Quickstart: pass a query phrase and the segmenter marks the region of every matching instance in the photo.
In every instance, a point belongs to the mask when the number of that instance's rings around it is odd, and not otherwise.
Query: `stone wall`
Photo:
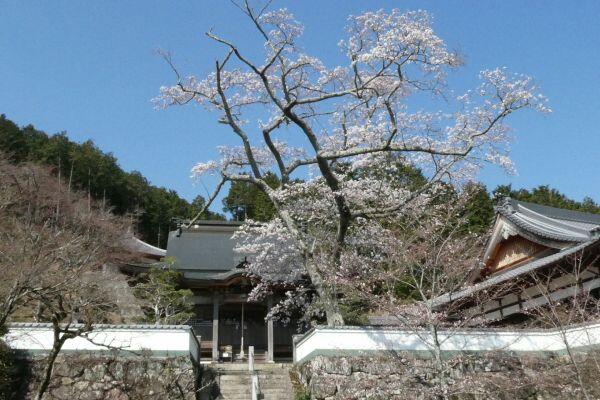
[[[597,378],[600,371],[600,353],[578,356],[579,375],[567,357],[519,357],[496,353],[478,355],[464,355],[443,361],[443,373],[438,373],[432,360],[416,358],[407,354],[393,354],[377,357],[316,357],[296,368],[299,379],[305,386],[310,398],[318,400],[351,399],[431,399],[447,398],[455,400],[524,399],[576,399],[585,397],[578,382],[580,376],[589,398],[600,398],[600,385]]]
[[[175,399],[190,400],[196,398],[195,394],[199,374],[189,357],[156,358],[142,355],[136,356],[98,355],[77,353],[61,354],[56,362],[50,387],[44,399],[63,400],[97,400],[104,399],[133,400],[142,399],[154,400]],[[43,356],[19,359],[19,384],[15,386],[14,398],[25,399],[33,398],[45,365]]]

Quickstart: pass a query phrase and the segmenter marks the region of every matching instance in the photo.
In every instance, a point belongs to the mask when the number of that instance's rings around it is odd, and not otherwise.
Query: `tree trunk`
[[[67,339],[66,333],[61,338],[60,333],[61,333],[60,329],[55,326],[54,331],[54,341],[52,349],[47,359],[46,364],[44,375],[41,381],[37,391],[36,400],[42,400],[43,397],[48,388],[52,377],[53,369],[56,359],[61,350],[62,346]]]
[[[323,303],[323,307],[326,315],[327,325],[331,327],[336,326],[344,326],[344,321],[339,308],[339,303],[336,296],[324,281],[323,278],[315,265],[310,260],[307,264],[307,271],[321,302]]]
[[[341,326],[345,325],[343,317],[339,309],[339,305],[337,299],[333,299],[333,298],[325,300],[322,296],[323,301],[328,301],[325,305],[325,310],[328,327]]]
[[[258,186],[272,201],[275,206],[278,215],[290,231],[298,240],[304,252],[306,270],[320,300],[322,301],[326,316],[328,326],[344,326],[344,321],[340,311],[337,296],[333,293],[324,280],[318,268],[313,261],[312,254],[312,250],[309,250],[307,243],[302,240],[302,235],[295,223],[287,211],[281,206],[273,192],[267,184],[260,182]]]
[[[577,361],[571,349],[570,344],[566,336],[563,325],[560,328],[561,337],[565,345],[568,357],[574,368],[575,373],[581,390],[586,400],[591,400],[590,396],[586,388],[582,378],[582,373],[580,369]]]
[[[444,400],[448,398],[448,385],[446,373],[444,366],[444,362],[442,357],[441,344],[439,339],[439,335],[438,328],[435,324],[430,324],[429,328],[432,336],[432,341],[435,364],[436,376],[438,380],[441,393],[439,398]]]

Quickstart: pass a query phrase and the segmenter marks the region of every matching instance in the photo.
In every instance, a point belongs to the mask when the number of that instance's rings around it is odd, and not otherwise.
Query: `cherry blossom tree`
[[[478,258],[483,248],[483,239],[468,230],[468,214],[465,206],[473,193],[467,192],[455,193],[449,188],[449,193],[441,195],[427,205],[411,211],[410,215],[383,224],[374,231],[364,230],[360,246],[355,246],[354,252],[344,264],[353,268],[337,271],[335,283],[344,294],[360,300],[373,315],[383,316],[380,323],[406,330],[417,336],[431,356],[435,398],[449,398],[449,382],[456,360],[450,360],[442,354],[443,343],[463,328],[474,325],[481,326],[485,321],[477,316],[464,315],[461,311],[461,301],[439,307],[432,300],[444,294],[454,292],[468,284],[471,274],[479,268]],[[384,239],[377,236],[382,232],[386,232]]]
[[[241,234],[247,233],[240,250],[249,254],[250,268],[265,281],[286,281],[306,276],[331,325],[342,324],[335,282],[327,279],[338,271],[353,267],[345,264],[356,256],[362,237],[386,238],[380,220],[401,218],[432,200],[438,187],[450,181],[465,182],[483,165],[489,163],[511,170],[512,164],[508,156],[510,133],[505,119],[514,112],[526,109],[548,112],[545,100],[530,77],[510,73],[504,68],[481,71],[479,87],[458,96],[448,84],[445,77],[461,65],[461,58],[434,32],[430,15],[425,12],[377,11],[349,17],[345,37],[338,43],[346,62],[332,66],[306,52],[302,41],[303,27],[287,9],[254,8],[247,2],[238,5],[262,42],[264,56],[257,61],[234,42],[211,31],[205,35],[224,48],[224,57],[215,63],[214,71],[204,78],[182,76],[168,53],[162,53],[178,79],[174,85],[162,87],[156,101],[158,108],[195,103],[216,114],[220,123],[227,125],[241,144],[219,147],[220,159],[197,163],[191,171],[194,176],[213,174],[220,179],[204,208],[209,206],[227,182],[240,181],[253,183],[271,199],[276,209],[276,219],[259,227],[248,226]],[[357,173],[366,170],[390,172],[394,167],[393,159],[423,170],[428,182],[415,190],[381,179],[378,173]],[[282,184],[277,188],[269,187],[264,178],[268,171],[276,173]],[[416,104],[425,98],[434,111],[417,108]],[[302,184],[293,178],[308,177]],[[371,257],[385,257],[384,253],[374,253]]]

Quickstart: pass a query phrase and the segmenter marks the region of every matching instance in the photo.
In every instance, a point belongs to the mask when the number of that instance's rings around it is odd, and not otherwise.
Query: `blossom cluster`
[[[227,55],[212,73],[202,79],[191,76],[169,87],[162,87],[155,101],[159,108],[195,102],[218,114],[218,121],[229,126],[241,145],[219,147],[219,160],[198,163],[191,169],[194,177],[210,174],[220,175],[226,180],[244,180],[258,183],[276,206],[277,216],[272,222],[257,224],[250,221],[236,235],[239,242],[237,250],[248,256],[251,274],[262,279],[254,294],[269,290],[269,284],[286,285],[306,277],[326,279],[324,287],[351,282],[373,289],[390,264],[411,265],[399,248],[430,263],[434,270],[442,260],[448,264],[465,248],[456,242],[433,262],[429,252],[448,221],[432,200],[440,189],[471,181],[480,167],[490,162],[510,171],[514,170],[509,154],[511,135],[506,120],[512,113],[525,109],[548,113],[547,101],[531,78],[510,73],[504,68],[481,71],[481,86],[458,96],[448,86],[446,78],[462,61],[433,30],[431,15],[423,11],[402,12],[398,10],[369,12],[348,18],[347,37],[339,43],[348,58],[344,64],[331,66],[301,49],[302,26],[289,11],[282,9],[248,14],[264,39],[264,59],[255,63],[236,45],[211,33],[210,37],[226,47]],[[411,221],[422,235],[413,243],[399,239],[386,223],[390,221]],[[421,172],[423,180],[417,188],[407,179],[403,166]],[[261,178],[268,171],[277,173],[282,186],[270,189]],[[432,110],[415,109],[424,94],[431,100]],[[288,296],[287,304],[312,298],[303,292]],[[294,180],[294,173],[303,178],[302,167],[317,174],[303,180]],[[422,220],[422,209],[433,206],[433,214]]]

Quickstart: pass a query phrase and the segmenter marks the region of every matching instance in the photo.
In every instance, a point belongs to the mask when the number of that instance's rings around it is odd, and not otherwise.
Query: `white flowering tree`
[[[265,282],[285,283],[306,276],[331,326],[342,323],[333,276],[369,262],[369,257],[357,257],[363,237],[374,241],[386,234],[383,226],[385,219],[409,216],[411,211],[425,205],[441,182],[469,178],[484,163],[496,164],[510,170],[512,165],[507,155],[509,138],[506,118],[516,111],[527,108],[547,113],[546,101],[528,77],[510,74],[504,68],[482,71],[480,87],[457,96],[447,84],[446,75],[461,65],[461,60],[434,32],[427,12],[376,11],[349,17],[345,38],[338,43],[347,60],[344,64],[331,66],[306,52],[302,40],[303,27],[288,10],[255,9],[246,3],[238,5],[263,41],[264,56],[258,61],[248,55],[256,53],[239,47],[236,43],[211,32],[206,35],[224,48],[224,57],[215,63],[214,71],[204,78],[181,76],[168,54],[163,55],[176,74],[177,84],[161,88],[156,103],[160,107],[197,103],[214,112],[239,140],[239,146],[220,147],[221,159],[199,163],[192,169],[193,175],[214,174],[220,179],[204,207],[209,206],[226,183],[232,181],[250,182],[265,192],[275,205],[277,217],[270,223],[242,230],[240,250],[249,255],[250,267]],[[392,159],[421,169],[428,182],[414,190],[382,178],[396,166]],[[282,182],[278,188],[271,188],[264,179],[267,170],[276,173]],[[425,98],[435,111],[418,110],[415,105]],[[309,178],[299,183],[295,177]],[[386,257],[383,252],[372,257]]]

